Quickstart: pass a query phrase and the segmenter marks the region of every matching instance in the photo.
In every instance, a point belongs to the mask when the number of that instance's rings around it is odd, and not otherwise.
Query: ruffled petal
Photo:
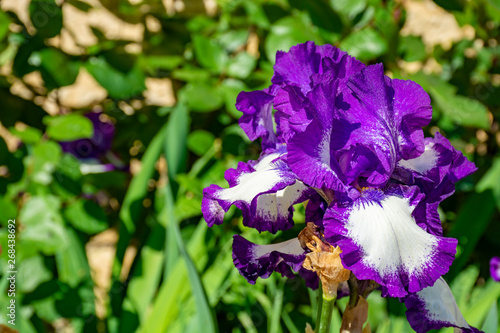
[[[251,141],[262,138],[262,143],[263,149],[274,148],[276,143],[276,135],[274,131],[273,115],[272,110],[274,96],[279,88],[276,86],[272,86],[261,91],[242,92],[238,95],[236,103],[236,108],[243,113],[239,120],[239,125],[247,135]]]
[[[423,186],[430,190],[434,187],[436,187],[447,178],[453,183],[471,174],[477,170],[474,164],[468,160],[461,152],[456,150],[447,139],[436,131],[435,138],[425,138],[425,148],[423,154],[413,159],[403,159],[398,162],[398,167],[404,169],[399,173],[406,175],[404,181],[408,183],[416,182],[414,178],[420,179]]]
[[[412,214],[414,208],[422,196],[416,187],[410,188],[400,186],[387,189],[385,193],[380,190],[372,189],[363,189],[360,197],[353,201],[342,203],[336,202],[328,208],[324,218],[325,235],[330,243],[340,246],[342,250],[341,258],[345,267],[353,272],[356,277],[361,280],[374,280],[382,286],[382,296],[402,297],[412,292],[417,292],[428,286],[432,285],[439,277],[447,272],[454,258],[457,243],[455,239],[440,237],[428,233],[418,226]]]
[[[307,110],[311,115],[311,121],[304,132],[294,135],[288,143],[288,155],[287,160],[290,167],[305,184],[317,188],[327,188],[338,191],[345,192],[346,188],[343,182],[343,174],[337,161],[334,157],[335,151],[342,147],[347,141],[352,130],[354,130],[353,126],[335,117],[336,116],[335,101],[335,96],[338,86],[338,82],[331,81],[327,84],[322,84],[315,86],[313,90],[308,94],[308,98],[312,105]]]
[[[311,120],[304,108],[307,104],[307,95],[317,84],[326,84],[334,80],[339,86],[344,87],[350,77],[361,70],[365,65],[341,50],[330,45],[317,46],[312,42],[302,43],[291,48],[289,52],[278,52],[276,63],[274,67],[275,73],[271,82],[282,87],[275,96],[274,104],[278,135],[283,142],[287,142],[294,133],[304,131]]]
[[[442,235],[442,228],[440,219],[437,210],[440,203],[455,192],[455,183],[459,180],[469,175],[477,170],[474,164],[466,159],[462,153],[456,150],[447,139],[437,132],[434,138],[425,138],[425,150],[421,155],[413,159],[399,161],[393,177],[406,184],[411,185],[417,185],[421,192],[425,194],[425,198],[421,200],[415,209],[414,215],[419,226],[431,233],[437,235]]]
[[[490,261],[490,274],[493,279],[498,282],[500,282],[500,257],[492,257]]]
[[[370,149],[377,159],[377,163],[369,163],[365,160],[361,160],[369,169],[362,171],[360,175],[367,177],[367,186],[383,186],[391,176],[398,161],[401,157],[410,156],[415,157],[423,153],[424,147],[422,127],[430,122],[432,112],[428,95],[416,84],[410,81],[392,80],[384,76],[382,64],[367,66],[357,74],[352,76],[347,84],[351,92],[342,95],[343,103],[337,102],[338,107],[344,110],[343,116],[347,122],[353,125],[357,124],[357,128],[351,135],[344,151],[339,151],[337,157],[341,159],[347,159],[346,165],[353,165],[351,158],[358,158],[362,156],[367,156],[366,149]],[[358,153],[360,149],[364,151]]]
[[[297,237],[281,243],[266,245],[258,245],[249,241],[238,235],[233,235],[233,261],[242,276],[246,278],[249,283],[254,284],[258,277],[267,278],[274,272],[279,272],[282,276],[292,278],[295,276],[293,271],[297,272],[301,269],[305,256],[305,251],[301,246]]]
[[[263,155],[257,164],[240,162],[237,169],[230,169],[226,172],[225,176],[230,186],[229,188],[222,188],[216,185],[212,185],[204,189],[202,204],[203,215],[209,226],[223,223],[224,214],[232,204],[241,209],[243,214],[243,224],[261,231],[268,231],[275,233],[279,230],[285,230],[293,227],[293,205],[306,200],[314,191],[298,180],[282,159],[286,153],[283,149]]]
[[[443,278],[439,278],[432,287],[430,286],[416,293],[410,295],[405,298],[405,304],[407,308],[406,314],[408,321],[413,329],[418,333],[424,333],[434,329],[440,329],[444,327],[454,327],[460,329],[460,332],[469,333],[482,332],[474,327],[469,326],[458,308],[453,295],[449,287]]]
[[[311,90],[311,75],[322,72],[322,58],[328,58],[337,60],[346,53],[330,45],[316,45],[310,41],[308,42],[291,47],[289,52],[278,51],[276,57],[276,62],[274,66],[274,75],[271,82],[280,86],[287,85],[293,85],[299,87],[304,95]]]

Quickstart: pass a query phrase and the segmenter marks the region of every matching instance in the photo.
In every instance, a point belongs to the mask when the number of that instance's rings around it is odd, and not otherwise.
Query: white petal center
[[[452,293],[446,282],[441,278],[439,278],[432,287],[427,287],[420,291],[417,295],[425,303],[425,308],[428,312],[428,316],[430,320],[447,322],[460,327],[469,327],[469,326],[458,308],[456,302]]]
[[[267,255],[273,251],[277,251],[281,253],[296,255],[300,255],[304,253],[304,249],[301,246],[298,238],[294,238],[287,241],[281,243],[265,245],[256,245],[253,249],[254,258],[258,258]]]
[[[256,212],[259,216],[268,220],[269,221],[275,221],[279,216],[288,216],[288,210],[300,197],[307,188],[308,187],[301,182],[297,181],[292,185],[287,187],[274,193],[269,193],[260,195],[257,200],[257,207]]]
[[[255,171],[250,173],[244,173],[237,179],[238,185],[230,188],[220,190],[216,193],[216,197],[223,200],[234,201],[241,200],[250,203],[254,197],[273,188],[281,179],[281,173],[279,169],[275,168],[273,161],[281,155],[275,152],[275,154],[271,154],[262,159],[255,167]]]
[[[361,249],[363,253],[362,258],[364,264],[377,270],[382,277],[396,275],[401,270],[406,271],[409,275],[421,273],[437,244],[437,239],[420,228],[411,215],[414,208],[409,205],[408,199],[395,196],[388,196],[380,202],[366,201],[357,204],[351,211],[347,225],[348,235]]]
[[[423,174],[432,169],[436,164],[438,159],[438,155],[434,147],[434,143],[428,143],[425,148],[425,152],[416,158],[408,160],[402,160],[398,163],[401,167],[418,172],[418,173]]]

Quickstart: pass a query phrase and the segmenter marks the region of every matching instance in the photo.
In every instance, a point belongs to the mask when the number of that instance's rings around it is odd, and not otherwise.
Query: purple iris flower
[[[102,112],[91,112],[83,115],[92,122],[94,133],[92,137],[87,139],[80,139],[72,141],[59,143],[63,151],[72,154],[83,162],[80,167],[83,174],[92,173],[97,173],[106,172],[114,170],[127,170],[127,168],[119,158],[111,152],[111,147],[115,132],[115,126],[110,122],[101,119]],[[108,160],[108,163],[102,163],[104,159]]]
[[[490,274],[493,279],[498,282],[500,282],[500,257],[492,257],[490,261]]]
[[[311,41],[291,48],[289,52],[278,52],[271,86],[261,91],[243,92],[238,96],[236,106],[243,114],[238,123],[252,141],[261,138],[263,151],[258,161],[240,162],[236,169],[227,170],[225,176],[230,188],[211,185],[204,190],[202,210],[209,227],[221,223],[231,204],[242,210],[244,225],[273,233],[293,227],[293,205],[307,200],[306,217],[320,227],[328,243],[340,247],[343,266],[351,271],[358,280],[373,280],[381,286],[383,296],[397,297],[406,302],[408,321],[418,333],[442,327],[459,327],[465,332],[477,332],[465,322],[446,283],[441,277],[448,271],[456,252],[457,240],[444,237],[437,209],[440,202],[452,194],[456,182],[477,169],[438,132],[433,138],[424,138],[422,127],[429,124],[432,114],[429,96],[417,83],[385,77],[382,64],[367,66],[332,45],[317,46]],[[266,278],[274,271],[292,277],[292,271],[301,273],[303,261],[307,252],[296,238],[280,244],[266,245],[254,244],[236,235],[233,244],[233,260],[241,274],[252,284],[259,277]]]
[[[84,115],[87,118],[92,122],[94,130],[93,138],[75,140],[68,142],[60,142],[63,151],[73,154],[76,157],[80,159],[97,158],[101,157],[110,150],[115,131],[114,125],[109,122],[105,122],[100,119],[101,113],[91,112]]]

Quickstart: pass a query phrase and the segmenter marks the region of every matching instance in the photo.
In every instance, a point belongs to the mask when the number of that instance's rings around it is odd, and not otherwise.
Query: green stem
[[[324,296],[326,295],[322,295],[322,306],[317,308],[319,312],[320,310],[320,316],[319,323],[317,323],[315,333],[330,333],[330,327],[332,319],[332,315],[335,302],[335,298],[333,298],[329,299]]]

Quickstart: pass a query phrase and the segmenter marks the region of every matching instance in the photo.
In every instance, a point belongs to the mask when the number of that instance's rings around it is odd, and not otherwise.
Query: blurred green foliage
[[[209,229],[201,218],[202,189],[213,182],[225,187],[224,170],[259,155],[259,143],[250,143],[236,122],[240,115],[234,106],[237,94],[243,90],[261,89],[270,84],[275,53],[307,40],[336,45],[367,63],[383,62],[389,76],[415,80],[431,95],[434,111],[432,125],[426,128],[426,136],[440,130],[480,168],[477,173],[458,184],[456,194],[444,202],[440,210],[446,235],[459,239],[458,257],[446,277],[469,324],[497,333],[500,285],[489,278],[488,261],[494,255],[500,255],[500,127],[500,2],[493,0],[463,1],[437,1],[436,10],[458,22],[457,29],[473,29],[473,33],[451,38],[450,43],[431,43],[418,31],[400,33],[409,19],[409,2],[373,0],[217,0],[215,11],[201,1],[118,0],[80,1],[31,0],[23,18],[4,3],[0,15],[0,200],[1,288],[7,289],[7,220],[17,219],[17,319],[15,328],[24,333],[45,332],[264,332],[303,332],[307,321],[312,324],[318,297],[299,279],[287,280],[275,275],[252,286],[232,266],[231,249],[232,234],[239,233],[257,243],[280,241],[304,228],[304,206],[297,205],[294,229],[274,235],[260,234],[241,225],[241,213],[232,207],[223,226]],[[57,142],[88,138],[94,134],[91,122],[83,115],[92,110],[102,112],[117,130],[110,151],[132,171],[88,172],[87,162],[63,151]],[[405,307],[396,300],[381,299],[375,292],[370,298],[370,325],[375,332],[412,332],[404,316]],[[72,22],[68,15],[76,11],[84,17],[103,10],[127,26],[139,27],[140,39],[104,29],[97,19],[88,24],[90,44],[80,43],[84,31],[71,32]],[[68,106],[63,100],[63,89],[75,84],[84,69],[106,91],[103,97],[87,104]],[[153,78],[169,83],[160,95],[170,95],[171,103],[148,103],[149,80]],[[332,332],[338,331],[346,300],[339,299]],[[5,309],[10,298],[0,293],[0,308]],[[74,98],[84,96],[89,92],[80,87]],[[98,163],[114,163],[109,155]]]

